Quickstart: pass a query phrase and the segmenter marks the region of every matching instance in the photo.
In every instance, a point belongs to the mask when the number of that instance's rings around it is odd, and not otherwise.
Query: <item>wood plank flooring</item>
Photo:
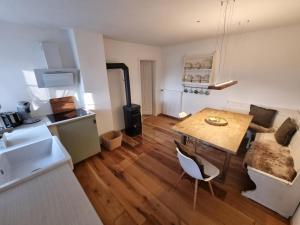
[[[167,224],[174,225],[222,225],[277,225],[290,224],[287,220],[270,210],[242,196],[240,191],[253,185],[242,166],[244,152],[242,148],[237,156],[233,156],[225,183],[212,182],[216,197],[211,197],[207,183],[200,182],[198,193],[196,212],[192,210],[194,180],[186,177],[176,186],[176,182],[181,172],[180,166],[176,157],[175,146],[173,140],[180,137],[170,129],[177,121],[169,117],[159,116],[157,117],[147,117],[143,122],[143,135],[134,138],[141,144],[133,148],[126,145],[112,151],[107,151],[102,148],[102,152],[76,165],[74,172],[94,207],[105,225],[163,225]],[[208,147],[199,146],[198,153],[206,158],[221,169],[225,155]]]

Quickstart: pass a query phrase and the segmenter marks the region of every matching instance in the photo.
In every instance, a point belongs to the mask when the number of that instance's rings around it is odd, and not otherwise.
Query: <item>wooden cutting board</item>
[[[50,103],[53,113],[54,114],[66,112],[71,111],[76,109],[75,101],[73,96],[66,96],[68,97],[56,98],[50,99]]]

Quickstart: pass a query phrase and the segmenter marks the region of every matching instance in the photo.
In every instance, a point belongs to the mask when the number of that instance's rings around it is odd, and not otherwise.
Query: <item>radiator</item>
[[[163,114],[178,118],[180,111],[181,113],[182,103],[182,92],[178,90],[175,90],[163,89],[163,111],[162,109]]]

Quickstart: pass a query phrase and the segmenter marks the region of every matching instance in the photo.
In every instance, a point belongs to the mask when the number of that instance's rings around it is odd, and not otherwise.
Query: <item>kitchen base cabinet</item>
[[[96,154],[101,151],[100,146],[100,141],[99,136],[97,131],[95,115],[91,115],[93,116],[84,117],[74,120],[59,124],[55,125],[55,127],[49,127],[50,131],[59,137],[61,141],[71,156],[72,160],[74,164],[79,162],[91,156]]]
[[[0,224],[3,225],[103,225],[103,224],[80,185],[69,165],[66,163],[34,178],[0,193]]]
[[[58,136],[56,137],[60,138],[57,127],[56,125],[49,125],[48,128],[50,132],[53,136]]]

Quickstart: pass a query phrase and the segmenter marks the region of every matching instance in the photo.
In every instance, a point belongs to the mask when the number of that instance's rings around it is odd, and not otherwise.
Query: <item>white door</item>
[[[154,67],[154,63],[153,61],[145,60],[141,60],[140,63],[141,82],[141,86],[142,106],[142,115],[152,115],[153,113],[153,77]]]

